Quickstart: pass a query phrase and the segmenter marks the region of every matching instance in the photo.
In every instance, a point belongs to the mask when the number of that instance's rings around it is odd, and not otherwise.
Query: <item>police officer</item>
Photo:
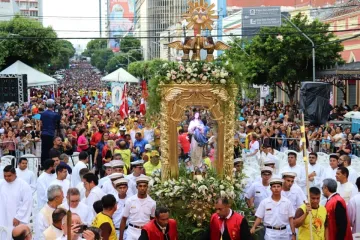
[[[129,180],[128,187],[129,187],[128,194],[131,195],[137,195],[136,178],[141,176],[145,176],[143,173],[143,167],[144,161],[142,160],[138,160],[136,161],[131,162],[132,172],[132,173],[124,177]]]
[[[257,209],[261,201],[266,198],[270,196],[271,196],[269,181],[271,179],[273,170],[271,167],[263,167],[261,170],[261,181],[256,181],[253,183],[251,185],[247,190],[245,194],[246,202],[249,208],[253,208]]]
[[[119,240],[138,240],[141,234],[141,230],[143,226],[155,217],[156,202],[147,194],[148,185],[150,178],[146,176],[141,176],[136,178],[136,182],[137,194],[132,196],[126,200],[125,205],[123,210],[123,214],[120,226],[120,235]],[[124,232],[126,225],[127,220],[128,222],[127,235],[124,239]]]
[[[306,200],[306,198],[301,188],[296,184],[294,184],[295,179],[297,175],[295,172],[285,172],[281,174],[284,181],[283,183],[281,195],[285,197],[291,201],[293,208],[295,212]]]
[[[128,179],[122,178],[120,178],[113,182],[117,191],[117,200],[118,198],[117,205],[117,209],[113,216],[113,220],[116,230],[118,238],[119,236],[119,230],[120,222],[122,218],[122,212],[124,208],[126,200],[129,198],[127,194],[128,186]],[[126,231],[124,234],[124,239],[126,239]]]
[[[281,195],[283,180],[278,178],[274,178],[270,180],[270,187],[272,195],[261,202],[255,214],[256,218],[254,225],[251,229],[251,233],[254,234],[257,227],[262,221],[266,229],[265,236],[265,240],[296,240],[296,235],[294,226],[293,219],[295,212],[290,201],[286,198]],[[290,226],[292,233],[290,238],[286,228],[287,225],[291,225]]]

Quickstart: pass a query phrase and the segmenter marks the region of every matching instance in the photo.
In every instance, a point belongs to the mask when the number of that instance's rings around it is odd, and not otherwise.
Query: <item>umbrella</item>
[[[351,111],[347,113],[343,116],[346,118],[351,118],[360,119],[360,112],[355,111]]]

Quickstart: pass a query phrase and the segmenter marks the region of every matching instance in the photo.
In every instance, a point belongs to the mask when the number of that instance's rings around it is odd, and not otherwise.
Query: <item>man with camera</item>
[[[95,234],[92,230],[88,229],[86,225],[82,225],[82,224],[81,220],[78,214],[72,213],[71,220],[71,240],[96,240],[101,238],[96,238]],[[64,216],[62,220],[62,225],[61,227],[64,235],[56,239],[57,240],[67,240],[67,234],[68,230],[67,221],[67,216]]]

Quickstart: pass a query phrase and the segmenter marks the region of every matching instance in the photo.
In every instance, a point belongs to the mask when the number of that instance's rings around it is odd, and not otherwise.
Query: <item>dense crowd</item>
[[[72,213],[72,239],[136,239],[177,239],[176,222],[169,218],[169,210],[156,204],[147,193],[151,175],[161,170],[161,151],[160,126],[157,116],[145,117],[141,107],[144,97],[143,86],[139,84],[127,85],[125,99],[128,110],[126,117],[112,102],[110,87],[100,81],[101,75],[87,62],[73,62],[70,69],[64,70],[64,76],[56,89],[45,87],[31,89],[30,102],[25,104],[7,103],[1,107],[1,156],[14,156],[13,166],[2,167],[0,176],[0,201],[0,225],[12,230],[14,239],[30,239],[30,231],[34,230],[36,239],[66,239],[67,231],[66,212],[69,208]],[[203,239],[249,239],[262,220],[265,230],[265,239],[294,239],[296,227],[299,232],[299,239],[309,239],[305,224],[309,213],[319,208],[321,191],[326,199],[340,202],[341,206],[328,204],[315,217],[319,226],[318,239],[349,239],[349,226],[356,232],[360,222],[360,214],[354,214],[358,210],[346,211],[346,204],[352,203],[350,210],[359,202],[357,195],[360,184],[357,173],[351,167],[351,159],[358,154],[359,132],[351,132],[351,127],[329,123],[319,126],[306,124],[306,148],[310,153],[309,159],[310,203],[304,204],[307,199],[305,168],[296,164],[303,142],[301,135],[301,119],[297,103],[292,105],[267,101],[262,108],[256,101],[237,100],[238,115],[236,123],[234,141],[234,177],[249,173],[243,170],[252,165],[261,174],[248,180],[242,196],[257,218],[251,232],[245,218],[231,210],[228,199],[219,199],[215,207],[217,212],[211,220],[211,228]],[[189,106],[178,126],[179,163],[184,163],[188,172],[203,173],[216,163],[217,125],[208,109],[197,106]],[[331,119],[340,121],[349,110],[350,106],[336,106],[331,115]],[[330,154],[328,168],[324,169],[316,163],[319,152]],[[39,171],[27,169],[33,157],[41,158]],[[325,228],[341,238],[325,238]],[[286,164],[281,165],[278,153],[286,154]],[[33,222],[33,229],[21,225]],[[353,106],[351,110],[358,111],[358,106]],[[7,239],[3,234],[0,239]],[[332,220],[325,221],[326,216]]]

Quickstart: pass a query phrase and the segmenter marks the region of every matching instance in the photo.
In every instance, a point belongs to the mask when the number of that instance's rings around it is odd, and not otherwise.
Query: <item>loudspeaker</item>
[[[300,92],[300,109],[304,112],[305,120],[310,121],[310,123],[317,125],[325,124],[328,120],[330,115],[330,111],[333,109],[329,102],[330,98],[330,93],[333,86],[327,83],[317,82],[302,82]]]
[[[3,94],[0,94],[0,103],[11,102],[16,102],[19,104],[21,104],[27,101],[28,96],[27,91],[27,75],[25,74],[22,75],[18,74],[0,74],[0,92]]]

